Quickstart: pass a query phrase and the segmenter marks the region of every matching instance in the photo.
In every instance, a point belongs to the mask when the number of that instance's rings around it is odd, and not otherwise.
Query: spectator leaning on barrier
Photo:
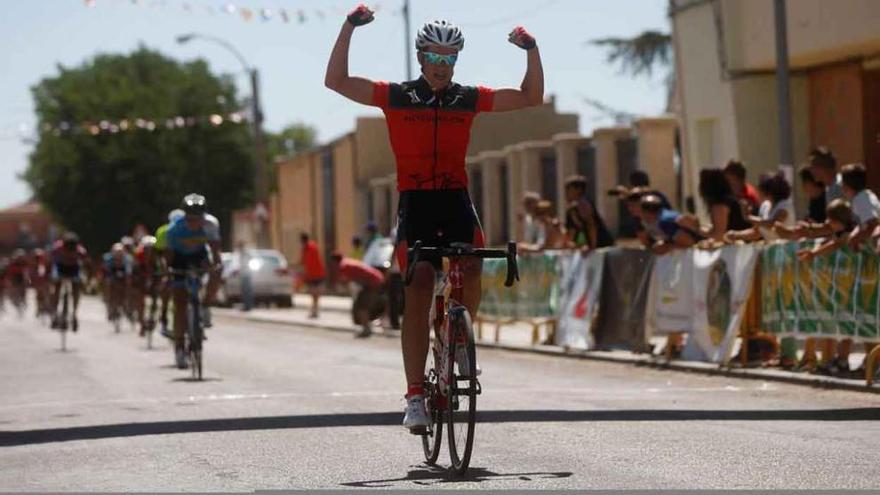
[[[666,196],[659,190],[651,188],[649,174],[642,170],[636,170],[629,173],[628,181],[631,189],[640,189],[645,192],[657,196],[661,201],[663,209],[672,209],[671,204]]]
[[[747,171],[743,163],[738,160],[732,159],[727,162],[723,170],[724,175],[738,201],[743,209],[743,216],[746,217],[757,212],[759,205],[759,199],[757,191],[752,185],[747,182]]]
[[[774,229],[774,225],[780,224],[788,228],[793,228],[795,224],[795,217],[791,197],[791,187],[781,172],[774,174],[763,174],[759,182],[758,191],[762,200],[758,216],[752,216],[748,219],[754,227],[741,231],[730,231],[727,236],[730,241],[743,241],[750,242],[760,240],[774,241],[779,238]]]
[[[681,213],[663,206],[662,198],[653,194],[647,194],[640,198],[640,215],[643,235],[641,237],[646,247],[656,254],[660,255],[665,254],[674,249],[679,248],[685,249],[691,247],[700,240],[700,235],[679,222],[682,218]]]
[[[843,199],[842,176],[838,173],[836,160],[833,154],[828,148],[821,146],[811,150],[809,157],[809,169],[815,179],[825,185],[824,194],[826,206],[836,199]],[[794,230],[781,227],[776,229],[780,237],[793,240],[805,237],[810,238],[816,238],[829,236],[833,234],[827,222],[818,224],[800,223]]]
[[[816,179],[807,165],[798,170],[801,181],[801,185],[804,195],[808,200],[808,213],[807,220],[811,222],[820,223],[825,222],[825,211],[826,205],[824,184]]]
[[[831,232],[830,238],[818,246],[811,249],[802,249],[798,251],[797,256],[803,262],[808,262],[815,257],[829,254],[846,245],[859,224],[859,221],[854,214],[849,203],[841,198],[831,201],[826,209],[827,220],[824,225],[825,229]],[[852,343],[852,339],[844,339],[837,344],[837,356],[832,358],[822,365],[816,368],[816,372],[823,375],[842,376],[849,376],[849,359]]]
[[[527,192],[523,195],[522,202],[523,211],[520,215],[522,226],[522,242],[528,245],[538,244],[541,231],[541,227],[537,218],[536,209],[539,202],[541,200],[540,195],[534,192]]]
[[[302,233],[300,237],[302,248],[301,267],[303,271],[303,279],[312,298],[312,303],[309,318],[318,318],[319,314],[319,300],[321,292],[321,285],[326,277],[326,270],[316,242],[311,240],[307,233]]]
[[[700,171],[699,193],[704,202],[709,213],[711,227],[702,231],[702,235],[714,241],[723,242],[727,230],[747,230],[750,226],[743,215],[742,209],[724,173],[720,168],[705,168]]]
[[[570,207],[566,210],[565,227],[568,241],[568,245],[584,250],[612,246],[614,241],[603,220],[599,215],[593,203],[586,197],[587,181],[584,176],[570,176],[565,183],[565,194]]]
[[[386,308],[386,299],[382,293],[385,282],[385,275],[379,270],[361,261],[349,258],[344,258],[341,253],[336,252],[332,256],[333,267],[340,281],[347,282],[354,284],[352,312],[353,322],[361,327],[362,331],[355,336],[362,338],[369,337],[372,333],[371,322],[375,319],[381,317]]]
[[[864,165],[858,163],[845,165],[841,171],[843,194],[851,202],[851,206],[857,225],[849,237],[848,243],[852,250],[858,250],[862,244],[874,234],[879,224],[878,219],[880,215],[880,201],[874,193],[867,188],[867,174]]]
[[[535,223],[537,227],[536,243],[520,243],[519,249],[524,252],[535,252],[544,250],[563,249],[567,247],[567,240],[564,229],[556,215],[553,203],[546,200],[540,200],[535,209]]]
[[[802,261],[809,261],[818,256],[830,254],[847,243],[850,235],[855,228],[857,224],[855,217],[851,208],[850,203],[842,199],[835,199],[829,203],[826,209],[826,222],[821,226],[831,233],[828,239],[820,245],[810,249],[806,248],[800,249],[797,253],[798,258]]]

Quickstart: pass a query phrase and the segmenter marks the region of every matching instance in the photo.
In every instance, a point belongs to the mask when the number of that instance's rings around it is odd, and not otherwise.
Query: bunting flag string
[[[182,12],[193,15],[199,14],[208,16],[219,15],[238,18],[249,24],[253,20],[258,20],[263,23],[278,22],[285,24],[304,24],[312,20],[324,21],[328,17],[333,16],[341,18],[348,13],[346,8],[339,5],[314,9],[270,7],[255,8],[228,2],[218,3],[201,1],[179,0],[83,0],[86,7],[93,8],[112,3]],[[382,4],[377,3],[371,6],[377,11],[382,10]],[[400,8],[393,8],[392,15],[400,15]]]
[[[113,134],[138,131],[151,132],[170,130],[199,126],[205,126],[218,127],[225,124],[242,124],[248,120],[244,112],[234,112],[227,114],[214,114],[202,116],[177,116],[159,119],[143,118],[106,119],[97,121],[73,122],[64,121],[56,123],[44,123],[38,128],[42,133],[49,134],[59,137],[63,135],[90,135]]]

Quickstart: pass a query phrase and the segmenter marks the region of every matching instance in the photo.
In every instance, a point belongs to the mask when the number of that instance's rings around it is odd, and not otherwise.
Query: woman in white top
[[[773,229],[774,224],[779,223],[787,227],[795,227],[795,218],[793,204],[791,198],[791,187],[781,172],[774,174],[766,174],[762,175],[758,184],[758,192],[762,201],[758,216],[751,216],[747,219],[754,226],[748,230],[728,232],[727,237],[729,241],[754,241],[761,240],[772,241],[780,239]]]

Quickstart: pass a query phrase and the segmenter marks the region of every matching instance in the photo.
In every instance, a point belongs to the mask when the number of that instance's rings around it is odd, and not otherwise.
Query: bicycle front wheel
[[[472,453],[475,427],[476,401],[479,386],[476,375],[476,353],[470,317],[464,307],[457,307],[450,311],[449,318],[450,331],[448,377],[449,388],[447,398],[448,440],[452,472],[460,477],[467,471]]]

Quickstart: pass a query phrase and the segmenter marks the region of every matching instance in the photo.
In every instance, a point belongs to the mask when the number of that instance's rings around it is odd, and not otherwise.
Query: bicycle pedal
[[[423,426],[416,426],[411,428],[410,427],[409,431],[411,434],[420,436],[424,436],[428,434],[428,428]]]

